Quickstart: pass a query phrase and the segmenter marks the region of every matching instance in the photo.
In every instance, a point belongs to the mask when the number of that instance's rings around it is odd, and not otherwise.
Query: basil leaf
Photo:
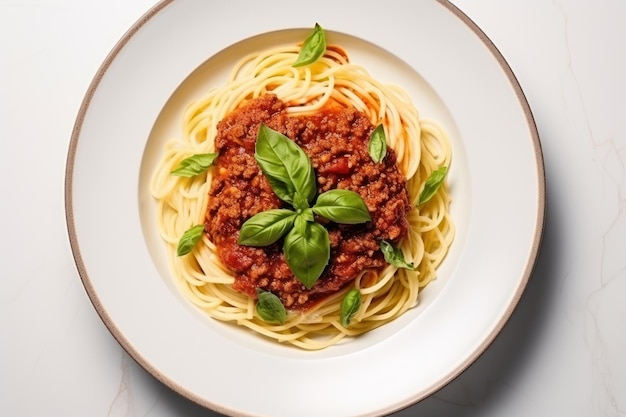
[[[316,203],[312,209],[315,213],[337,223],[352,224],[363,223],[372,220],[365,203],[359,194],[349,190],[339,189],[335,189],[324,192],[319,196]]]
[[[295,194],[299,193],[309,202],[314,199],[317,190],[313,167],[306,153],[294,142],[287,137],[261,123],[255,149],[255,157],[260,168],[267,178],[273,190],[280,199],[290,204],[294,205]]]
[[[284,235],[293,225],[296,213],[287,209],[274,209],[259,213],[248,219],[241,227],[238,242],[240,245],[253,246],[267,246],[272,244]]]
[[[306,215],[304,212],[299,215],[296,218],[294,222],[294,227],[298,233],[304,236],[304,237],[308,237],[308,232],[307,223],[310,222],[310,217],[308,216],[312,213],[307,210]]]
[[[330,240],[327,230],[319,223],[306,221],[302,216],[297,216],[294,227],[286,236],[284,242],[283,249],[288,265],[296,277],[305,287],[309,289],[313,286],[324,270],[330,258]]]
[[[422,205],[431,199],[435,194],[439,188],[443,181],[447,173],[447,167],[444,166],[432,172],[427,180],[426,180],[424,188],[421,192],[419,198],[418,205]]]
[[[304,196],[298,192],[296,192],[294,196],[293,207],[297,210],[304,210],[309,208],[309,204],[307,200]]]
[[[293,67],[305,66],[313,63],[319,59],[326,51],[326,43],[324,31],[320,25],[316,23],[313,31],[305,40],[300,50],[299,55],[293,65]]]
[[[388,242],[383,239],[380,244],[381,251],[382,251],[386,262],[397,267],[411,270],[415,270],[417,268],[411,263],[407,263],[401,250],[395,247]]]
[[[182,256],[190,253],[193,248],[202,237],[204,230],[204,224],[200,224],[192,227],[185,231],[179,241],[177,248],[177,255]]]
[[[378,163],[382,162],[386,155],[387,151],[386,137],[383,126],[384,125],[380,124],[374,130],[370,136],[368,147],[369,156],[370,155],[374,162]]]
[[[311,208],[307,208],[300,213],[300,217],[305,220],[309,222],[314,222],[315,220],[314,216],[313,211]]]
[[[217,153],[207,153],[203,154],[196,154],[189,157],[181,161],[177,167],[177,168],[170,172],[171,174],[184,177],[192,177],[204,171],[209,168],[219,154]]]
[[[352,318],[358,311],[361,305],[361,295],[358,289],[354,288],[349,291],[344,297],[341,304],[340,313],[340,322],[343,327],[347,328],[349,325]]]
[[[277,322],[281,324],[284,324],[286,320],[286,311],[284,306],[276,295],[270,292],[257,288],[258,300],[256,307],[257,314],[266,322]]]

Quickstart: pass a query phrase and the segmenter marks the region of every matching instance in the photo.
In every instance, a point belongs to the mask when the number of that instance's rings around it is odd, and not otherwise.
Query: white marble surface
[[[626,46],[626,0],[453,0],[456,5],[483,29],[507,60],[519,80],[533,110],[543,146],[547,179],[548,205],[544,242],[533,277],[516,312],[495,342],[465,373],[432,397],[396,415],[407,416],[626,416]],[[0,414],[8,416],[209,417],[217,414],[204,410],[164,387],[126,355],[101,322],[84,291],[73,262],[66,231],[63,194],[66,153],[75,118],[85,91],[102,60],[125,31],[155,3],[151,0],[0,0],[0,119],[2,147],[0,169],[1,214],[0,301]]]

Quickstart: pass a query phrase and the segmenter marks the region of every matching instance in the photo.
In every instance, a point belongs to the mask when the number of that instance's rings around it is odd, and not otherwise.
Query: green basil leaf
[[[284,306],[276,295],[270,292],[257,288],[258,300],[256,307],[257,314],[266,322],[277,322],[281,324],[284,324],[286,320],[286,311]]]
[[[316,203],[312,209],[315,213],[337,223],[352,224],[363,223],[372,220],[365,203],[359,194],[350,190],[338,189],[334,189],[323,193],[319,196]]]
[[[302,216],[298,216],[295,221],[295,225],[285,237],[283,248],[287,263],[297,279],[308,289],[312,287],[320,276],[328,263],[330,256],[330,240],[327,230],[319,223],[306,221]]]
[[[305,40],[301,48],[298,56],[293,66],[294,67],[305,66],[313,63],[319,59],[326,52],[326,43],[325,34],[321,26],[316,23],[313,31]]]
[[[307,197],[302,196],[302,194],[298,192],[296,192],[294,196],[293,207],[297,210],[304,210],[308,208],[309,208],[309,204],[306,198]]]
[[[382,123],[375,128],[370,137],[368,145],[368,151],[370,155],[374,162],[379,163],[383,161],[386,155],[387,151],[386,137]]]
[[[381,251],[382,251],[385,259],[388,263],[397,267],[411,270],[415,270],[416,268],[413,264],[406,261],[402,252],[400,249],[395,247],[388,242],[383,239],[380,244]]]
[[[186,177],[192,177],[208,169],[219,154],[217,153],[207,153],[203,154],[195,154],[181,161],[177,167],[173,171],[169,172],[174,175]]]
[[[424,188],[421,192],[419,198],[418,205],[422,205],[431,199],[435,194],[439,188],[443,181],[447,173],[447,167],[444,166],[432,172],[427,180],[426,180]]]
[[[309,222],[314,222],[315,220],[314,216],[313,211],[311,208],[307,208],[300,213],[300,217],[305,220]]]
[[[182,256],[190,253],[194,246],[199,242],[202,237],[204,230],[204,224],[200,224],[192,227],[185,231],[179,241],[177,248],[177,255]]]
[[[349,291],[344,297],[341,304],[340,313],[340,322],[342,326],[346,328],[349,327],[350,322],[352,318],[358,311],[361,305],[361,295],[358,289],[354,288]]]
[[[294,142],[287,137],[261,123],[258,134],[255,151],[255,157],[260,168],[267,178],[273,190],[280,199],[290,204],[294,205],[295,195],[297,192],[309,202],[314,199],[317,189],[313,167],[306,153]]]
[[[259,213],[248,219],[241,227],[238,242],[240,245],[253,246],[267,246],[272,244],[282,237],[293,225],[296,213],[287,209],[274,209]]]

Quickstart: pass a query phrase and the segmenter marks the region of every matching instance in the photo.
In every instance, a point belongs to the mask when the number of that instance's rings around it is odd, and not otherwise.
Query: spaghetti
[[[310,65],[294,67],[300,48],[295,44],[270,49],[244,57],[235,67],[224,86],[208,91],[204,97],[188,107],[183,116],[184,131],[181,138],[169,140],[151,182],[151,192],[157,202],[157,216],[160,233],[166,245],[173,276],[185,297],[198,308],[214,319],[236,323],[277,341],[284,342],[309,350],[322,349],[338,342],[345,337],[362,334],[393,320],[417,304],[419,291],[436,277],[436,269],[445,257],[454,237],[454,226],[449,213],[450,197],[447,183],[443,182],[433,197],[423,205],[418,205],[418,199],[428,177],[439,168],[449,166],[452,152],[447,134],[434,122],[422,120],[407,94],[400,88],[378,82],[362,67],[349,62],[347,53],[338,46],[328,46],[323,56]],[[215,141],[219,122],[248,101],[269,94],[275,95],[284,103],[287,114],[314,114],[329,105],[353,108],[367,116],[373,125],[382,124],[389,147],[396,153],[398,170],[405,176],[409,201],[412,207],[407,216],[409,230],[398,246],[406,261],[416,266],[415,270],[399,268],[390,264],[378,271],[364,270],[348,285],[302,312],[290,312],[284,324],[267,323],[255,313],[255,299],[233,289],[234,278],[232,272],[221,262],[214,245],[205,232],[199,242],[187,256],[177,256],[176,249],[182,234],[192,226],[204,223],[214,171],[210,169],[190,178],[174,176],[170,173],[188,156],[216,152]],[[362,303],[347,328],[340,323],[340,305],[345,293],[355,288],[360,291]]]

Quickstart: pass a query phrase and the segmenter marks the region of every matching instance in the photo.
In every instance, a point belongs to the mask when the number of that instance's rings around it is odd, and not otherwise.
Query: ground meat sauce
[[[224,118],[218,125],[216,147],[220,154],[217,160],[217,169],[212,181],[205,230],[211,240],[216,246],[221,261],[235,276],[234,289],[251,297],[256,297],[256,288],[261,288],[277,295],[289,310],[305,310],[325,296],[339,290],[365,269],[380,269],[386,265],[379,246],[380,239],[396,242],[405,235],[408,225],[406,218],[409,207],[405,178],[397,169],[395,152],[389,148],[383,163],[377,164],[370,158],[367,148],[369,137],[374,128],[367,117],[356,110],[337,107],[322,110],[313,115],[301,116],[288,115],[282,102],[272,95],[266,95],[250,101]],[[355,225],[336,224],[323,219],[316,219],[327,226],[330,235],[331,253],[329,263],[319,280],[308,290],[298,281],[289,269],[282,251],[282,240],[268,247],[250,247],[237,244],[240,228],[247,219],[260,212],[287,206],[274,193],[255,161],[254,150],[258,130],[261,123],[282,133],[293,140],[307,153],[315,169],[319,193],[336,188],[348,189],[359,193],[364,200],[372,217],[372,222]]]

